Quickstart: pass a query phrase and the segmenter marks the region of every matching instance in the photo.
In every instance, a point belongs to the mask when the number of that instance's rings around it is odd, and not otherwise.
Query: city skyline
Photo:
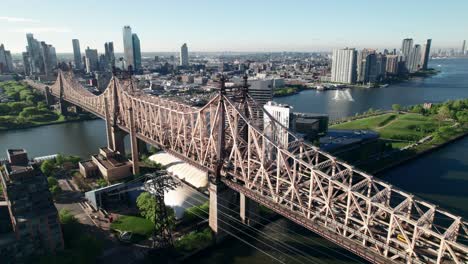
[[[404,2],[400,0],[393,1],[392,5],[364,0],[357,2],[336,4],[323,1],[295,1],[288,6],[276,1],[242,2],[233,6],[212,1],[197,3],[187,2],[183,4],[144,1],[139,4],[144,7],[133,13],[127,13],[126,2],[120,1],[116,4],[100,3],[81,1],[79,5],[54,1],[34,5],[34,1],[27,2],[35,9],[25,9],[23,1],[13,1],[7,0],[0,15],[0,34],[6,36],[2,42],[15,54],[24,51],[26,43],[25,34],[31,33],[55,46],[58,53],[72,53],[71,39],[79,39],[82,49],[87,46],[98,47],[99,53],[103,53],[102,43],[110,40],[115,42],[115,51],[119,53],[123,52],[123,45],[120,40],[122,26],[128,24],[137,32],[141,41],[141,52],[177,52],[182,43],[188,43],[193,51],[200,52],[236,51],[241,52],[257,51],[262,52],[291,51],[330,51],[334,48],[350,47],[361,48],[399,48],[402,38],[411,37],[418,43],[431,37],[434,41],[434,48],[457,48],[468,35],[468,30],[462,27],[468,20],[462,12],[468,8],[467,1],[458,1],[456,9],[441,9],[434,5],[428,5],[421,1]],[[85,19],[69,19],[71,10],[75,13],[86,14]],[[367,16],[356,16],[361,10],[362,5],[368,6]],[[128,14],[125,19],[121,19],[118,14]],[[177,15],[174,19],[173,12],[163,11],[176,10]],[[222,29],[215,26],[221,21]],[[394,12],[386,12],[394,8]],[[418,13],[410,12],[418,9]]]

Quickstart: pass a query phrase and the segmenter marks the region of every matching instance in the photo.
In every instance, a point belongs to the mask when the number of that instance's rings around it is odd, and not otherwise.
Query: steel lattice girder
[[[214,172],[218,155],[219,121],[224,120],[225,158],[222,172],[231,187],[244,192],[250,197],[293,220],[323,235],[338,244],[373,262],[380,263],[379,258],[387,261],[415,263],[440,263],[445,262],[468,263],[468,248],[466,242],[468,235],[468,223],[459,217],[437,207],[372,176],[360,171],[298,138],[272,117],[268,128],[277,133],[286,133],[290,139],[287,146],[282,146],[257,126],[256,118],[267,114],[251,98],[242,104],[233,102],[226,95],[220,94],[216,96],[202,108],[196,108],[164,99],[149,96],[134,90],[132,81],[113,77],[107,89],[97,97],[79,84],[70,73],[59,71],[56,83],[48,88],[51,94],[78,106],[104,119],[108,116],[110,122],[129,132],[129,118],[127,109],[133,109],[135,128],[138,137],[152,144],[156,144],[201,168]],[[45,85],[27,81],[34,88],[45,91]],[[325,235],[319,230],[326,230],[331,234]],[[220,116],[221,108],[225,114],[224,119]],[[350,247],[347,242],[359,245]],[[106,116],[106,104],[110,108]],[[338,236],[342,240],[332,238]]]

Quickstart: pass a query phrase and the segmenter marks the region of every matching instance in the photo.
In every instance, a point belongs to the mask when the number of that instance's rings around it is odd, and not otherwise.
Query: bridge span
[[[266,113],[247,93],[247,86],[228,95],[222,79],[219,93],[200,109],[161,98],[149,96],[135,89],[132,79],[122,80],[114,76],[106,90],[101,95],[95,95],[87,90],[68,72],[59,71],[56,82],[49,86],[28,80],[29,85],[43,92],[48,100],[55,97],[61,107],[71,103],[105,120],[109,148],[123,152],[123,135],[130,134],[134,172],[138,172],[138,139],[157,146],[208,173],[210,182],[210,226],[215,233],[222,234],[224,220],[217,212],[222,209],[226,192],[233,190],[240,193],[242,202],[249,200],[263,205],[373,263],[468,263],[468,222],[464,219],[370,175],[301,140],[270,116],[271,121],[265,129],[256,121]],[[285,146],[269,136],[266,130],[289,135],[289,143]],[[246,217],[245,211],[240,215]]]

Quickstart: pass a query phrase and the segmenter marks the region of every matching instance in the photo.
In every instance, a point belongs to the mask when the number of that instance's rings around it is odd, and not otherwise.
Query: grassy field
[[[129,231],[133,233],[134,234],[140,235],[145,237],[149,237],[152,233],[154,229],[154,226],[152,222],[144,218],[135,216],[121,216],[111,224],[111,228],[115,230],[125,231]]]
[[[375,131],[379,133],[382,139],[409,141],[417,141],[434,132],[441,126],[448,126],[454,124],[454,122],[446,121],[440,123],[432,117],[413,113],[398,114],[394,113],[389,113],[378,116],[360,119],[331,126],[329,127],[333,129],[367,129]],[[395,145],[402,146],[403,144],[399,143]]]
[[[444,104],[452,107],[450,114],[453,118],[445,118],[446,121],[441,121],[437,114],[431,113],[422,114],[418,113],[388,113],[376,116],[358,119],[330,126],[331,129],[362,129],[371,130],[379,133],[380,137],[378,140],[363,144],[357,148],[342,152],[337,154],[338,157],[357,166],[366,171],[374,173],[379,171],[383,168],[397,164],[401,161],[414,157],[420,154],[443,144],[455,138],[468,133],[468,123],[466,118],[467,112],[463,103],[458,102],[458,107],[449,102]],[[411,148],[401,151],[395,152],[391,155],[384,155],[388,152],[397,150],[414,143],[428,136],[432,136],[432,139],[422,144],[415,144]]]

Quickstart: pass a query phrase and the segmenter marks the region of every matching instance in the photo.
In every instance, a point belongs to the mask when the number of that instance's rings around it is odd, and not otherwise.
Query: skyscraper
[[[185,43],[181,46],[180,53],[180,65],[183,66],[187,66],[189,65],[188,48],[186,43]]]
[[[113,42],[106,42],[105,45],[105,59],[107,64],[106,67],[108,70],[112,70],[112,69],[115,65],[115,58]]]
[[[395,75],[398,74],[398,68],[399,64],[400,56],[396,55],[387,55],[386,68],[386,72],[391,75]]]
[[[136,70],[140,70],[141,68],[141,54],[140,41],[136,33],[133,33],[132,36],[133,55],[134,59],[134,69]]]
[[[416,44],[411,50],[409,57],[407,61],[407,66],[410,73],[413,73],[418,71],[421,67],[422,50],[420,45],[418,44]]]
[[[99,69],[99,60],[98,53],[96,49],[90,49],[88,46],[86,50],[85,49],[86,63],[86,72],[89,73],[90,73]]]
[[[72,41],[73,47],[74,59],[75,69],[79,70],[83,69],[83,65],[81,59],[81,54],[79,40],[77,39],[73,39]]]
[[[407,39],[403,39],[401,51],[403,55],[405,58],[406,61],[408,57],[409,57],[411,50],[413,46],[413,39],[409,38],[405,38]]]
[[[426,43],[424,46],[422,51],[423,53],[421,57],[421,67],[423,70],[427,70],[428,66],[428,63],[430,54],[431,44],[432,40],[431,39],[427,39]]]
[[[40,42],[34,38],[32,33],[26,34],[27,40],[27,56],[23,56],[23,59],[26,58],[29,60],[27,62],[30,74],[44,74],[47,76],[51,76],[52,72],[57,66],[57,58],[55,48],[51,45],[44,42]]]
[[[14,71],[11,54],[9,50],[6,50],[3,44],[1,44],[0,47],[0,73],[11,73]]]
[[[33,74],[39,74],[44,73],[44,66],[42,57],[41,52],[41,47],[39,41],[35,40],[32,33],[27,33],[26,36],[28,45],[27,47],[27,51],[29,54],[29,62],[32,75]]]
[[[23,61],[24,73],[27,77],[28,76],[31,74],[30,61],[30,57],[28,52],[23,52],[22,55]]]
[[[331,78],[332,82],[346,83],[350,84],[356,82],[357,58],[357,51],[353,48],[346,48],[344,49],[335,49],[333,52],[332,67],[331,74]]]
[[[463,40],[462,48],[461,51],[461,55],[465,55],[466,49],[466,40]]]
[[[134,69],[134,57],[133,40],[132,31],[130,26],[124,26],[123,30],[123,34],[124,54],[124,58],[127,69],[131,65]]]
[[[369,73],[371,65],[371,60],[370,56],[371,54],[375,54],[376,51],[372,49],[363,49],[363,50],[359,52],[357,62],[357,81],[360,82],[365,83],[369,82]]]

